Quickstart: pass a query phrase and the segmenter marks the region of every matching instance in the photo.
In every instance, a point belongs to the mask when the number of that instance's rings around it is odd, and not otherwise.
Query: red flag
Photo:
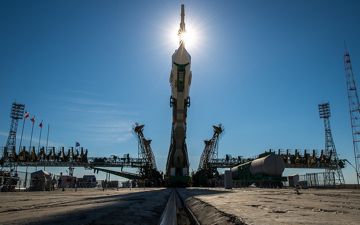
[[[35,123],[35,116],[32,116],[34,117],[30,119],[32,123]]]
[[[25,112],[24,119],[26,119],[30,116],[29,112]]]
[[[39,125],[40,128],[44,127],[43,126],[43,121],[41,121],[41,123]]]

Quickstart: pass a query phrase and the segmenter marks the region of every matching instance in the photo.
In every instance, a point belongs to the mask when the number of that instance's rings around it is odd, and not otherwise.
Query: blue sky
[[[145,123],[145,135],[153,140],[152,145],[159,169],[164,170],[170,141],[171,119],[169,75],[171,67],[171,56],[177,46],[169,38],[169,32],[179,24],[180,3],[185,3],[187,25],[192,25],[198,29],[198,44],[188,49],[192,57],[193,78],[190,93],[192,103],[188,113],[188,129],[187,140],[191,169],[196,170],[203,147],[203,141],[212,135],[211,124],[223,123],[226,131],[220,142],[219,157],[227,154],[249,156],[258,154],[269,148],[299,148],[320,149],[324,147],[324,135],[323,122],[319,119],[317,105],[329,100],[332,112],[331,123],[335,142],[339,155],[353,162],[352,141],[343,63],[344,39],[350,49],[355,75],[360,77],[360,13],[360,4],[356,1],[320,1],[128,1],[0,1],[0,142],[5,144],[10,123],[9,112],[11,104],[14,100],[25,104],[30,113],[51,126],[50,138],[51,144],[71,146],[77,141],[88,148],[91,156],[121,155],[127,153],[137,156],[137,145],[135,137],[131,132],[133,122]],[[354,170],[349,166],[344,171],[347,182],[355,182]],[[24,144],[28,145],[31,126],[27,123]],[[34,130],[34,142],[38,141],[39,129]]]

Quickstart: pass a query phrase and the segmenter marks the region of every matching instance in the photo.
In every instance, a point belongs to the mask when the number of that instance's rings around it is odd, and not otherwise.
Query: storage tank
[[[285,168],[285,164],[283,160],[280,156],[274,154],[270,154],[270,155],[260,158],[254,160],[231,168],[231,172],[232,172],[234,178],[247,176],[251,174],[251,175],[264,174],[270,176],[281,176]]]
[[[256,174],[265,174],[271,176],[281,176],[285,168],[285,164],[283,160],[280,156],[274,154],[270,154],[270,155],[257,159],[253,160],[251,163],[250,170],[251,174],[255,175]]]

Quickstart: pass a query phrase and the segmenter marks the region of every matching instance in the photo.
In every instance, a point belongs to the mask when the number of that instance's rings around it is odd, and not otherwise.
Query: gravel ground
[[[207,189],[191,188],[182,191],[187,195],[188,201],[192,197],[212,206],[213,206],[220,212],[224,214],[237,217],[237,219],[245,224],[261,225],[296,224],[321,225],[337,225],[342,224],[351,225],[360,224],[360,189],[312,189],[300,190],[300,194],[296,194],[295,190],[291,189],[267,189],[249,188],[228,190],[220,189]]]
[[[73,190],[46,192],[24,192],[0,193],[0,224],[70,224],[74,225],[79,224],[103,225],[118,224],[158,224],[159,219],[167,201],[170,191],[166,189],[140,189],[130,189],[108,190],[80,189],[76,192]]]

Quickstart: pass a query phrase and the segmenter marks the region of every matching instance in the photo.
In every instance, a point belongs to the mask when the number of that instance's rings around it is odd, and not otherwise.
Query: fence
[[[59,189],[74,189],[83,188],[106,189],[117,189],[121,187],[135,187],[135,185],[131,185],[131,182],[128,181],[124,182],[120,182],[117,180],[96,180],[95,176],[93,176],[93,179],[88,179],[82,178],[78,178],[64,175],[64,176],[53,174],[41,170],[34,172],[27,172],[29,173],[19,171],[15,172],[14,171],[10,172],[0,171],[0,180],[0,191],[49,191]]]
[[[299,182],[302,186],[311,187],[334,187],[336,186],[335,177],[335,173],[333,172],[321,172],[319,173],[308,173],[304,175],[300,175],[299,178]]]

